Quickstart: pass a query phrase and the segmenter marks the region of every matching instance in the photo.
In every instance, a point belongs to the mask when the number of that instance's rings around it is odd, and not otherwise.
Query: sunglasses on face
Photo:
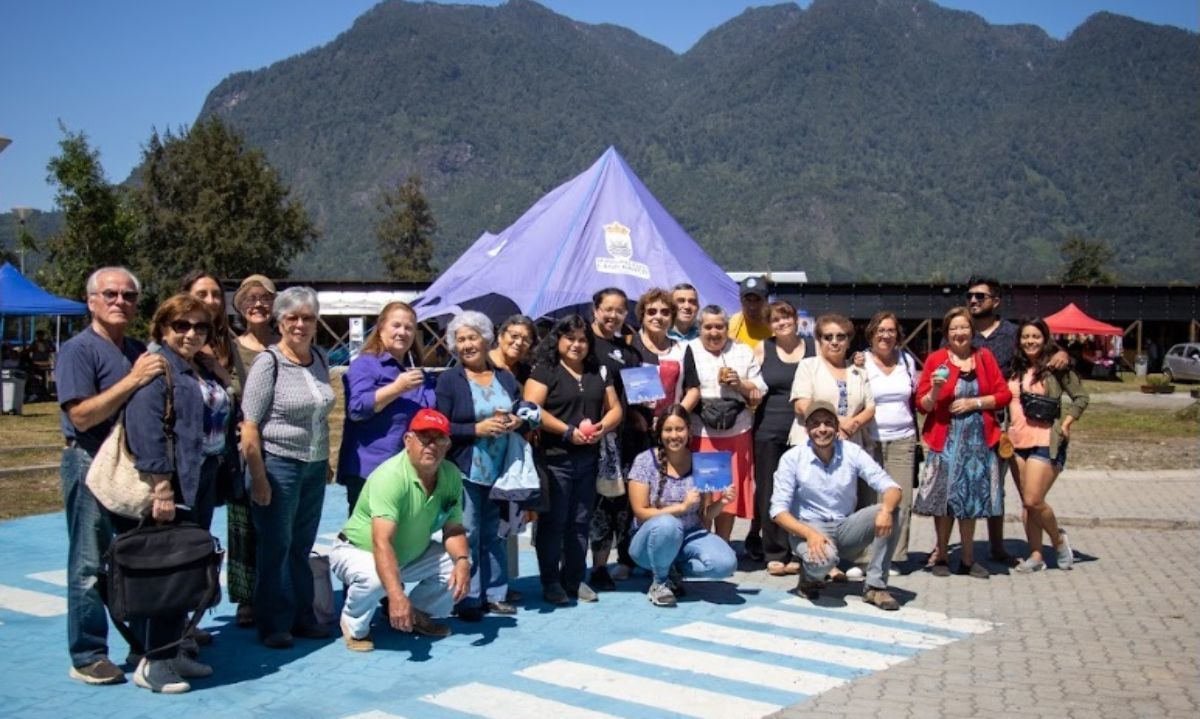
[[[645,309],[644,316],[649,317],[661,316],[668,317],[672,315],[672,311],[668,309],[662,308],[653,307]]]
[[[109,304],[114,304],[118,299],[122,299],[126,302],[132,304],[136,303],[140,295],[138,291],[134,290],[119,291],[111,290],[103,290],[92,294],[101,296],[105,302]]]
[[[825,342],[843,342],[848,339],[848,335],[845,333],[830,333],[826,334],[822,334],[821,339]]]
[[[987,299],[993,299],[996,297],[991,294],[983,292],[969,292],[965,294],[969,301],[979,301],[981,302]]]
[[[194,323],[187,320],[179,319],[169,323],[170,328],[177,334],[184,335],[193,330],[200,335],[207,335],[211,330],[211,323],[204,321]]]

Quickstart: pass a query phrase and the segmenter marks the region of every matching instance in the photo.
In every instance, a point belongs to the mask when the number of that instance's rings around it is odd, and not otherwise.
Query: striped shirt
[[[273,455],[308,462],[326,460],[329,455],[329,435],[328,416],[335,400],[329,380],[327,359],[314,347],[312,361],[306,366],[296,364],[285,357],[276,345],[258,356],[248,374],[243,390],[242,409],[245,419],[257,423],[262,439],[263,450]]]

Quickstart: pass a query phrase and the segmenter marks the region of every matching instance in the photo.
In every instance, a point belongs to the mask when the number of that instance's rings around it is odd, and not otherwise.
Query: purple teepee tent
[[[432,284],[414,305],[422,321],[468,307],[483,310],[495,319],[516,309],[535,318],[588,301],[596,290],[611,286],[622,288],[632,299],[653,287],[669,288],[684,281],[696,286],[702,304],[717,304],[733,311],[738,305],[737,286],[658,202],[612,146],[588,170],[548,193],[506,230],[495,236],[484,235]]]

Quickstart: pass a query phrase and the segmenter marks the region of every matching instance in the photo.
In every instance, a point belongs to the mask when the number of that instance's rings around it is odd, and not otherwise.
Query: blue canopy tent
[[[7,261],[0,269],[0,338],[4,337],[4,326],[8,316],[73,316],[87,314],[87,304],[56,296],[46,291],[25,277]],[[60,342],[56,332],[56,348]]]
[[[614,148],[609,147],[589,169],[548,193],[514,223],[498,235],[484,235],[437,278],[414,305],[421,321],[467,309],[479,309],[497,322],[517,310],[536,319],[589,302],[594,291],[606,287],[618,287],[634,299],[652,287],[669,288],[684,281],[696,286],[702,304],[716,304],[732,311],[738,307],[737,285],[698,245],[653,196]]]

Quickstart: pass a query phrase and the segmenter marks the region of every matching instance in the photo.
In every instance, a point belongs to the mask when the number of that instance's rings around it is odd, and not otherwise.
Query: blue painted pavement
[[[512,584],[527,597],[517,617],[489,617],[476,625],[451,620],[455,635],[438,642],[394,632],[376,618],[374,653],[349,653],[339,637],[318,641],[298,640],[295,649],[280,651],[261,648],[253,631],[235,628],[231,603],[223,602],[202,623],[217,639],[200,657],[216,669],[213,678],[194,680],[191,694],[161,697],[134,686],[90,687],[68,679],[65,620],[65,523],[61,513],[0,522],[4,562],[0,570],[0,715],[12,717],[74,717],[134,719],[172,714],[211,717],[283,716],[331,719],[373,719],[445,717],[514,717],[553,714],[555,719],[625,717],[644,719],[679,716],[734,718],[759,716],[906,660],[919,653],[992,629],[991,624],[911,609],[885,614],[857,601],[823,600],[818,606],[780,591],[716,582],[688,583],[689,595],[674,609],[653,608],[645,598],[646,576],[633,578],[595,604],[557,610],[541,603],[535,558],[523,539],[522,578]],[[328,488],[318,550],[340,529],[346,505],[342,487]],[[110,657],[119,662],[128,650],[117,633],[110,631]],[[213,532],[225,537],[224,512],[218,509]]]

